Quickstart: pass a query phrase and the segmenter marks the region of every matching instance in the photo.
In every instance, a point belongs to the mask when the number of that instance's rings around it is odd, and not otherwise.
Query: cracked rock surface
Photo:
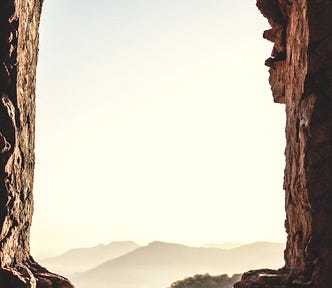
[[[35,159],[34,154],[35,114],[35,83],[38,47],[38,31],[42,2],[38,0],[0,0],[0,7],[0,288],[68,288],[73,287],[68,280],[58,275],[51,273],[36,263],[30,255],[29,239],[31,221],[33,210],[33,180]]]
[[[286,163],[284,181],[286,216],[285,226],[287,234],[287,246],[284,254],[285,262],[285,267],[277,271],[251,271],[243,275],[242,281],[236,284],[236,288],[252,287],[261,288],[273,287],[277,288],[292,287],[303,287],[324,288],[329,287],[332,279],[332,142],[332,1],[326,0],[258,0],[257,5],[262,13],[268,20],[272,28],[263,34],[264,38],[274,42],[274,46],[271,57],[265,63],[269,67],[271,88],[275,103],[285,103],[286,117],[286,138],[287,142],[285,151]]]

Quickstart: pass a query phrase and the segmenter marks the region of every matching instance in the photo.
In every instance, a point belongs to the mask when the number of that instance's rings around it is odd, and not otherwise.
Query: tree
[[[212,276],[208,274],[202,275],[198,274],[194,276],[186,278],[183,280],[178,281],[173,283],[172,284],[170,288],[232,288],[234,283],[238,281],[240,281],[239,280],[241,276],[240,274],[235,274],[231,277],[230,277],[226,274],[216,276]]]

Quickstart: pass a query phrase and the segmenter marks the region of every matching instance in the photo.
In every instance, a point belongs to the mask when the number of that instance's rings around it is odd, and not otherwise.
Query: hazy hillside
[[[89,271],[76,275],[73,279],[77,286],[81,288],[165,288],[175,281],[190,276],[208,273],[213,275],[241,273],[250,269],[259,268],[280,268],[283,264],[283,256],[284,244],[260,242],[242,246],[237,248],[226,250],[215,248],[206,248],[188,247],[183,245],[158,242],[154,242],[146,246],[135,250],[127,254],[107,262]]]
[[[124,241],[122,242],[112,242],[107,245],[100,244],[94,247],[88,248],[83,248],[73,249],[57,257],[48,258],[48,259],[39,260],[39,263],[44,266],[51,271],[58,273],[62,275],[69,276],[74,273],[78,272],[82,272],[93,268],[105,262],[115,258],[123,255],[136,249],[140,247],[139,245],[131,241]]]

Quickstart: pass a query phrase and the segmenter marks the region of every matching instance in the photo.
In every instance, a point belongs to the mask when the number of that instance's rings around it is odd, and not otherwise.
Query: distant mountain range
[[[203,274],[208,273],[212,275],[242,273],[248,270],[258,268],[279,268],[283,266],[283,251],[286,245],[278,243],[258,242],[230,249],[191,247],[178,244],[159,242],[153,242],[146,246],[142,247],[135,247],[136,243],[130,242],[133,248],[131,251],[116,258],[113,258],[94,268],[82,273],[78,273],[70,277],[76,285],[76,287],[83,288],[164,288],[169,286],[173,282],[197,274]],[[47,260],[54,265],[60,260],[64,263],[64,255],[68,255],[69,252],[59,257]],[[84,259],[80,256],[79,260],[71,260],[71,263],[81,263]],[[74,254],[71,252],[72,257],[79,257],[79,253]],[[92,258],[96,255],[86,253]],[[52,270],[50,266],[43,262],[42,263]],[[77,252],[81,249],[71,250]],[[66,275],[71,273],[62,273]],[[90,260],[83,261],[88,261],[90,266]],[[96,259],[92,260],[96,263]]]
[[[38,262],[42,265],[46,267],[51,271],[68,277],[74,273],[86,271],[95,267],[105,262],[113,259],[123,255],[136,249],[140,247],[139,245],[134,242],[130,241],[124,241],[120,242],[112,242],[108,245],[100,244],[94,247],[88,248],[81,248],[73,249],[59,256],[40,260]]]

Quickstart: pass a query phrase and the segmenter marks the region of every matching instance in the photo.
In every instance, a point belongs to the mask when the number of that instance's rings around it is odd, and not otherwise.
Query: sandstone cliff
[[[235,285],[236,288],[247,287],[312,287],[317,288],[330,287],[332,282],[332,136],[332,2],[328,0],[258,0],[257,5],[261,12],[268,20],[272,28],[264,33],[264,38],[274,42],[274,46],[271,57],[266,60],[266,65],[270,67],[270,76],[269,80],[275,102],[286,104],[286,137],[287,143],[285,152],[286,162],[284,182],[286,209],[286,216],[285,227],[288,234],[287,245],[285,252],[285,266],[278,271],[262,270],[249,272],[244,275],[241,282]]]
[[[0,288],[16,288],[73,287],[65,278],[51,273],[37,264],[30,255],[29,240],[29,233],[33,209],[33,192],[35,109],[35,81],[38,46],[38,29],[42,2],[38,0],[0,0],[0,123]]]

